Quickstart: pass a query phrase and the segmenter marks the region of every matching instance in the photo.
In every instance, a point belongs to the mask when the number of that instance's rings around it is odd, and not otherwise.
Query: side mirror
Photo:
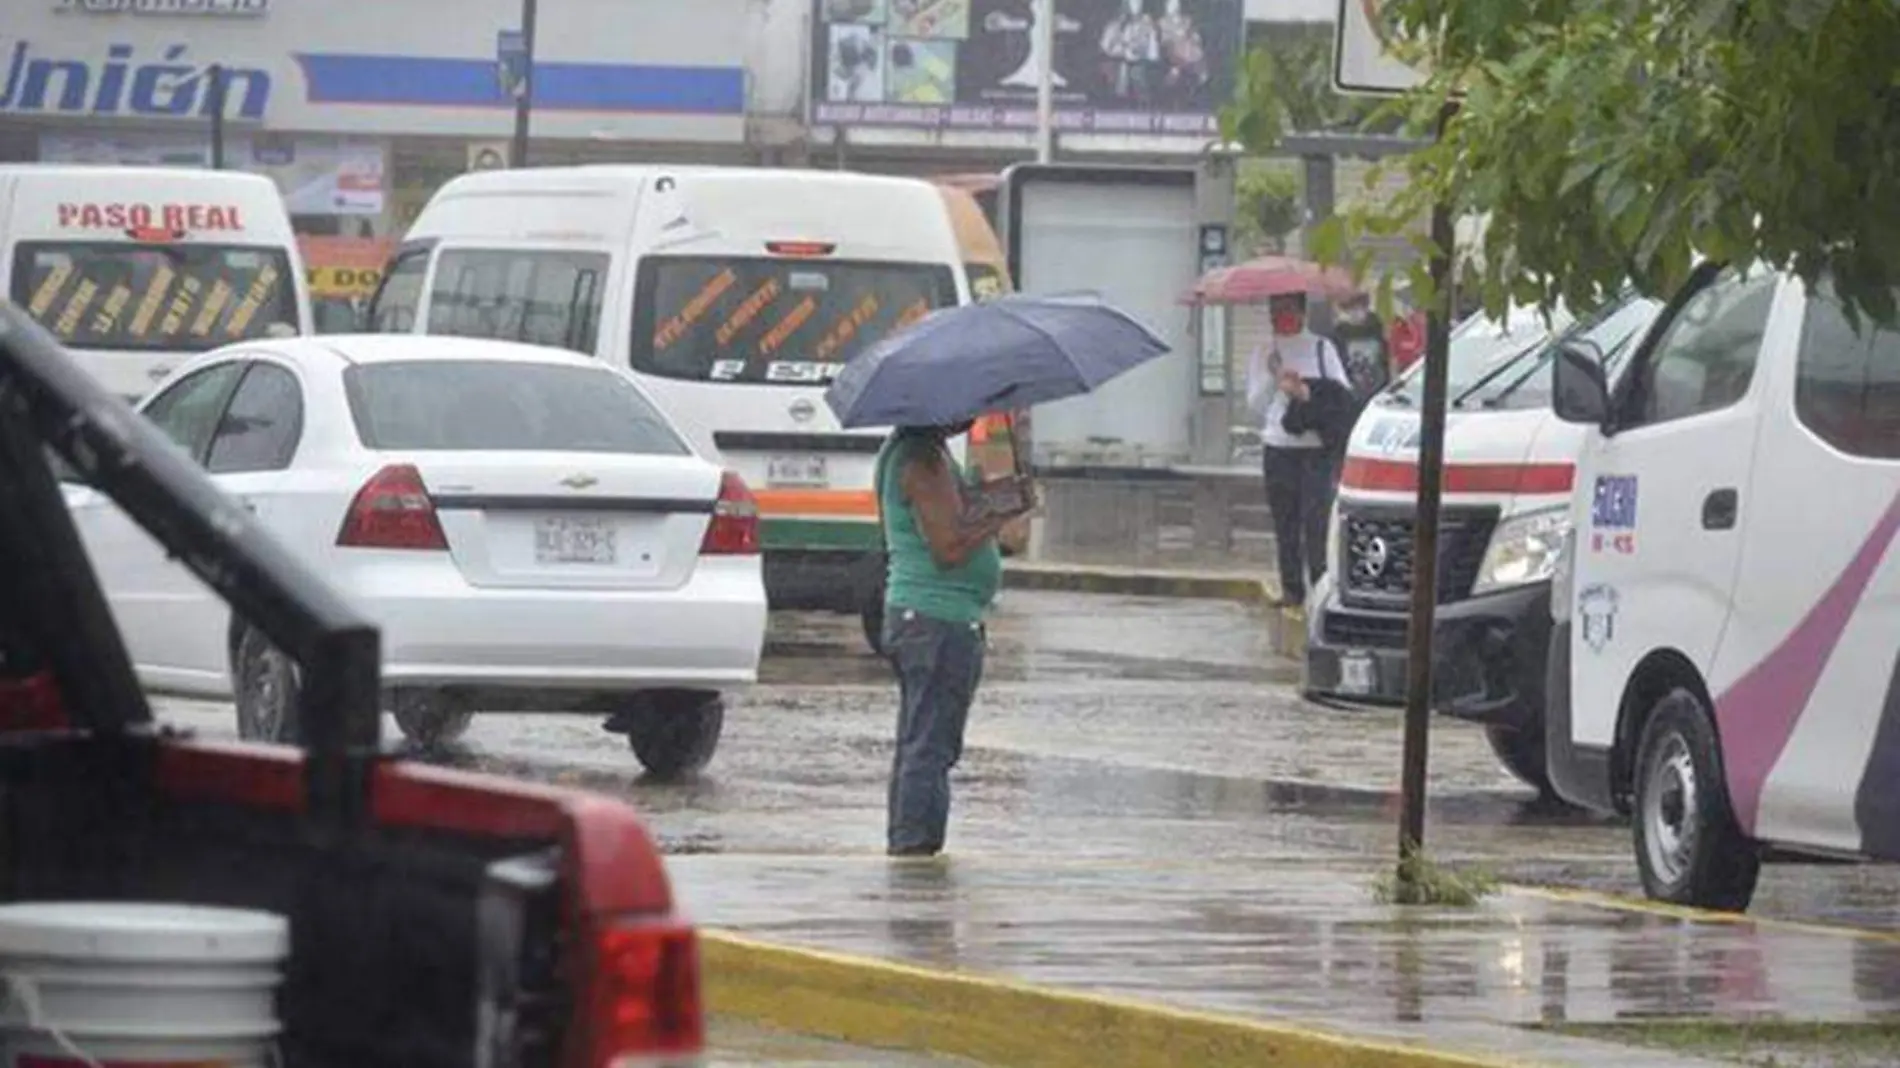
[[[1608,429],[1610,399],[1602,352],[1594,343],[1573,339],[1560,345],[1553,366],[1552,409],[1557,418],[1566,422]]]

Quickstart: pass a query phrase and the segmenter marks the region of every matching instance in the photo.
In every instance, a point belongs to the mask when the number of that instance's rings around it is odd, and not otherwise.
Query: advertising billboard
[[[1056,0],[1054,56],[1042,56],[1035,24],[1038,0],[814,0],[809,121],[820,126],[1033,131],[1037,125],[1036,96],[1045,66],[1052,70],[1056,129],[1067,132],[1207,137],[1217,133],[1216,113],[1231,96],[1244,39],[1244,0]]]

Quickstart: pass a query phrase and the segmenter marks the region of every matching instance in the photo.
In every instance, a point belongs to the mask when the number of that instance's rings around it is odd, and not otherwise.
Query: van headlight
[[[1504,521],[1494,531],[1473,589],[1474,595],[1550,580],[1557,571],[1571,524],[1569,506],[1564,506],[1524,514]]]
[[[1551,616],[1553,624],[1560,623],[1569,618],[1572,600],[1574,568],[1574,558],[1576,550],[1576,534],[1573,524],[1566,528],[1552,580],[1551,599]]]

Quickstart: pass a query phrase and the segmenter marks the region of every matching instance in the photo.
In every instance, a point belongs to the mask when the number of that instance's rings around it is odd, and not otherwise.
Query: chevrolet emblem
[[[582,490],[597,485],[599,480],[594,476],[586,474],[575,474],[561,480],[561,484],[573,490]]]

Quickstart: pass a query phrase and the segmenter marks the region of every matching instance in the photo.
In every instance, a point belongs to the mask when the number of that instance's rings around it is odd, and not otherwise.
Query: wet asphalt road
[[[1323,708],[1297,698],[1297,667],[1271,656],[1263,621],[1245,607],[1221,602],[1010,592],[999,607],[984,685],[957,778],[951,853],[1083,863],[1094,857],[1169,862],[1389,855],[1394,847],[1400,732],[1396,711]],[[854,618],[788,614],[775,619],[761,686],[733,701],[719,755],[701,779],[678,786],[648,782],[625,745],[590,718],[499,714],[480,716],[464,741],[428,759],[591,788],[627,797],[647,813],[665,849],[675,853],[877,854],[882,848],[884,790],[894,712],[887,667],[864,651]],[[1435,727],[1428,848],[1439,858],[1477,863],[1507,878],[1621,892],[1638,890],[1624,827],[1540,807],[1497,766],[1478,730],[1440,719]],[[1765,877],[1758,913],[1900,929],[1900,872],[1887,868],[1777,867]],[[159,714],[217,737],[233,734],[229,708],[167,701]]]

